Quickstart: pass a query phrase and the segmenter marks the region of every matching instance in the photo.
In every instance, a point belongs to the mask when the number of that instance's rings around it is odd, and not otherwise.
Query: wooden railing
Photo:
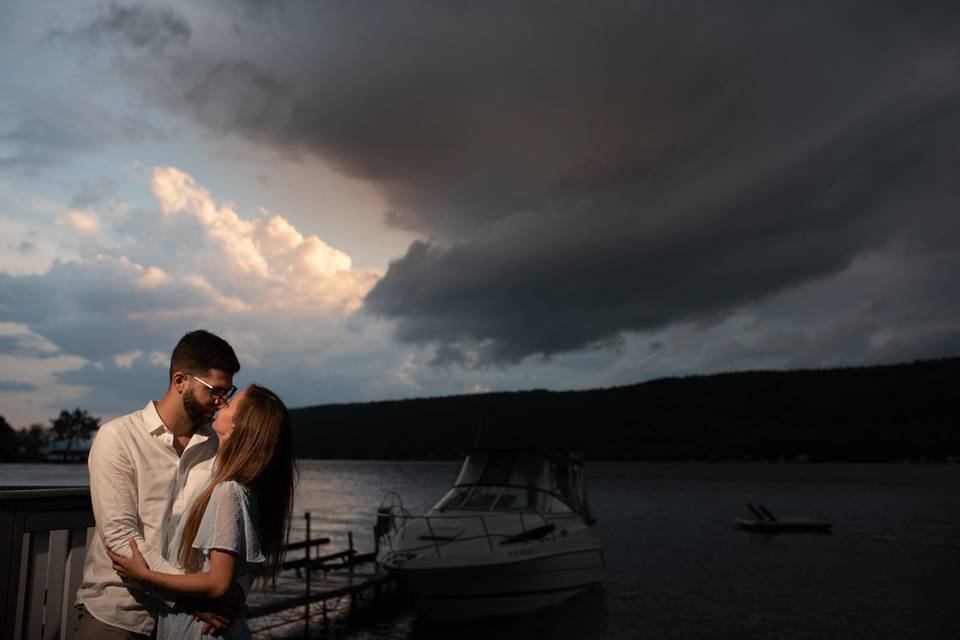
[[[82,575],[88,540],[97,535],[88,486],[78,487],[0,488],[0,640],[72,640],[79,613],[73,606]],[[304,607],[304,628],[309,632],[310,604],[346,594],[351,596],[367,588],[378,588],[384,581],[383,577],[337,589],[311,593],[310,570],[326,571],[334,565],[352,568],[355,564],[375,561],[375,554],[360,554],[355,551],[351,532],[347,550],[325,555],[319,555],[319,547],[329,544],[329,537],[311,537],[308,512],[306,540],[285,545],[284,552],[303,552],[304,558],[287,560],[281,567],[285,570],[306,571],[304,595],[275,601],[249,609],[246,614],[247,619],[264,616],[295,607]]]
[[[87,541],[95,535],[94,522],[88,487],[0,488],[0,638],[16,640],[72,639],[78,612],[73,606],[75,595],[81,579]]]

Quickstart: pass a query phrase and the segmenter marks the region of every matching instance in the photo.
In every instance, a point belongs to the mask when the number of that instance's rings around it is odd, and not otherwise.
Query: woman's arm
[[[114,568],[119,575],[150,584],[163,590],[191,596],[207,598],[219,598],[227,594],[233,581],[236,564],[236,556],[231,552],[214,549],[210,552],[211,563],[209,571],[190,574],[176,574],[162,573],[150,570],[135,541],[132,538],[129,542],[131,549],[131,557],[125,558],[107,550],[114,564]]]

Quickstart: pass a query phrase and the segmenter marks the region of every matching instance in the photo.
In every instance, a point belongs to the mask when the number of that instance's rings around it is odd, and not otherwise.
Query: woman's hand
[[[107,553],[113,562],[113,569],[122,577],[129,578],[142,581],[146,579],[150,572],[149,566],[140,552],[135,540],[131,538],[129,542],[131,550],[131,556],[128,558],[118,555],[107,548]]]

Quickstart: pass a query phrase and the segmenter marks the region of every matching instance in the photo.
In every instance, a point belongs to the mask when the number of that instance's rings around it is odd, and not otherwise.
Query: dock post
[[[311,521],[311,513],[308,511],[305,512],[306,532],[306,540],[307,544],[305,550],[306,567],[305,572],[306,578],[305,591],[306,599],[304,617],[304,638],[309,639],[309,629],[310,607],[309,601],[311,585],[311,561],[310,557]]]
[[[352,575],[354,572],[354,561],[355,553],[353,537],[352,531],[348,531],[349,563],[349,573]]]
[[[348,571],[351,577],[354,575],[354,564],[355,552],[352,531],[348,531],[348,544],[349,552],[348,559],[350,564]],[[357,593],[355,590],[351,589],[349,597],[350,599],[350,610],[349,614],[351,618],[354,616],[356,609],[357,597]]]
[[[380,542],[378,532],[376,527],[374,527],[374,570],[375,574],[379,574],[379,550]]]

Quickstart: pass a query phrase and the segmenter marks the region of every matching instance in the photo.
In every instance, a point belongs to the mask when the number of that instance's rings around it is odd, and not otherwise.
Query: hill
[[[628,386],[582,391],[553,392],[540,390],[308,407],[291,410],[297,455],[304,458],[365,459],[459,459],[465,450],[476,447],[527,447],[582,450],[592,460],[671,461],[758,460],[867,461],[960,459],[960,431],[956,426],[956,400],[960,386],[960,357],[895,365],[817,370],[744,372],[662,379]]]

